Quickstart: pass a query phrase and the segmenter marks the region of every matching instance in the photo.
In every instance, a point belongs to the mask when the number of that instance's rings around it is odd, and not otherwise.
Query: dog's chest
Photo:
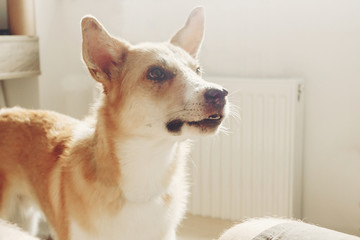
[[[109,216],[109,215],[100,217],[94,221],[95,229],[81,229],[75,222],[71,226],[71,240],[81,240],[85,239],[90,240],[100,240],[104,239],[109,240],[157,240],[161,239],[172,240],[171,235],[173,230],[171,221],[168,217],[169,209],[162,204],[162,200],[160,199],[155,200],[150,203],[143,204],[131,203],[126,203],[120,212],[116,215]]]
[[[95,228],[89,230],[80,228],[75,222],[71,224],[71,232],[72,240],[80,240],[84,239],[93,240],[105,239],[110,240],[171,240],[175,239],[175,229],[185,210],[185,205],[187,193],[187,188],[185,180],[184,163],[182,148],[177,144],[166,142],[144,142],[138,140],[133,142],[118,143],[118,156],[120,160],[121,172],[121,187],[125,201],[121,209],[118,213],[110,214],[107,213],[92,221]]]

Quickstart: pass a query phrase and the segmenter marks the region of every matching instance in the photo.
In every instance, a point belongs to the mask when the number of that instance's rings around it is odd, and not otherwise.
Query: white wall
[[[179,27],[183,24],[188,13],[193,6],[201,4],[206,6],[207,16],[207,29],[205,41],[200,58],[208,75],[216,74],[236,76],[272,77],[295,76],[303,77],[306,82],[304,177],[303,217],[308,221],[338,230],[360,235],[360,13],[360,1],[356,0],[221,0],[193,1],[146,0],[106,0],[102,1],[90,0],[37,0],[37,27],[40,38],[42,73],[40,80],[41,103],[43,108],[52,109],[78,117],[84,116],[92,94],[92,83],[80,60],[80,33],[79,22],[82,15],[90,13],[99,18],[111,33],[134,42],[149,40],[161,41],[166,39]]]

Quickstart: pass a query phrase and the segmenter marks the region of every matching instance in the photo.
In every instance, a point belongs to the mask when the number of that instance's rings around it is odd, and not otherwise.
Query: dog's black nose
[[[212,89],[208,89],[204,94],[204,95],[206,102],[217,106],[222,107],[225,105],[225,98],[228,94],[228,91],[225,89],[221,89],[223,90],[213,88]]]

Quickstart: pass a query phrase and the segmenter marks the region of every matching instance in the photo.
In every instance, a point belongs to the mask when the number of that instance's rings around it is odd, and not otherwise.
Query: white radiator
[[[272,216],[291,217],[301,217],[301,191],[303,99],[302,90],[303,82],[299,79],[251,79],[212,77],[208,81],[216,82],[228,88],[230,94],[229,99],[235,104],[240,115],[240,119],[229,117],[226,124],[229,128],[229,134],[220,134],[212,138],[202,139],[194,144],[191,168],[192,172],[192,193],[190,199],[189,210],[191,214],[236,220],[240,220],[250,217]]]

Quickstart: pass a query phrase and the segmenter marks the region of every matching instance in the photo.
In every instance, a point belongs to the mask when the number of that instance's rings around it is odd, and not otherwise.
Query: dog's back
[[[79,122],[69,117],[53,112],[48,111],[28,110],[20,108],[13,108],[11,109],[4,109],[0,111],[0,166],[1,176],[9,175],[10,179],[13,171],[21,172],[22,167],[28,170],[35,169],[31,171],[31,175],[27,174],[22,176],[36,185],[42,183],[46,176],[45,175],[51,171],[60,157],[66,149],[72,134],[72,128]]]
[[[48,111],[28,110],[20,108],[13,108],[11,109],[4,109],[0,111],[0,160],[3,164],[0,165],[0,169],[6,168],[6,172],[10,173],[14,169],[10,169],[15,165],[27,168],[37,167],[37,171],[49,171],[63,152],[72,133],[72,126],[76,125],[78,121],[69,117],[53,112]]]

